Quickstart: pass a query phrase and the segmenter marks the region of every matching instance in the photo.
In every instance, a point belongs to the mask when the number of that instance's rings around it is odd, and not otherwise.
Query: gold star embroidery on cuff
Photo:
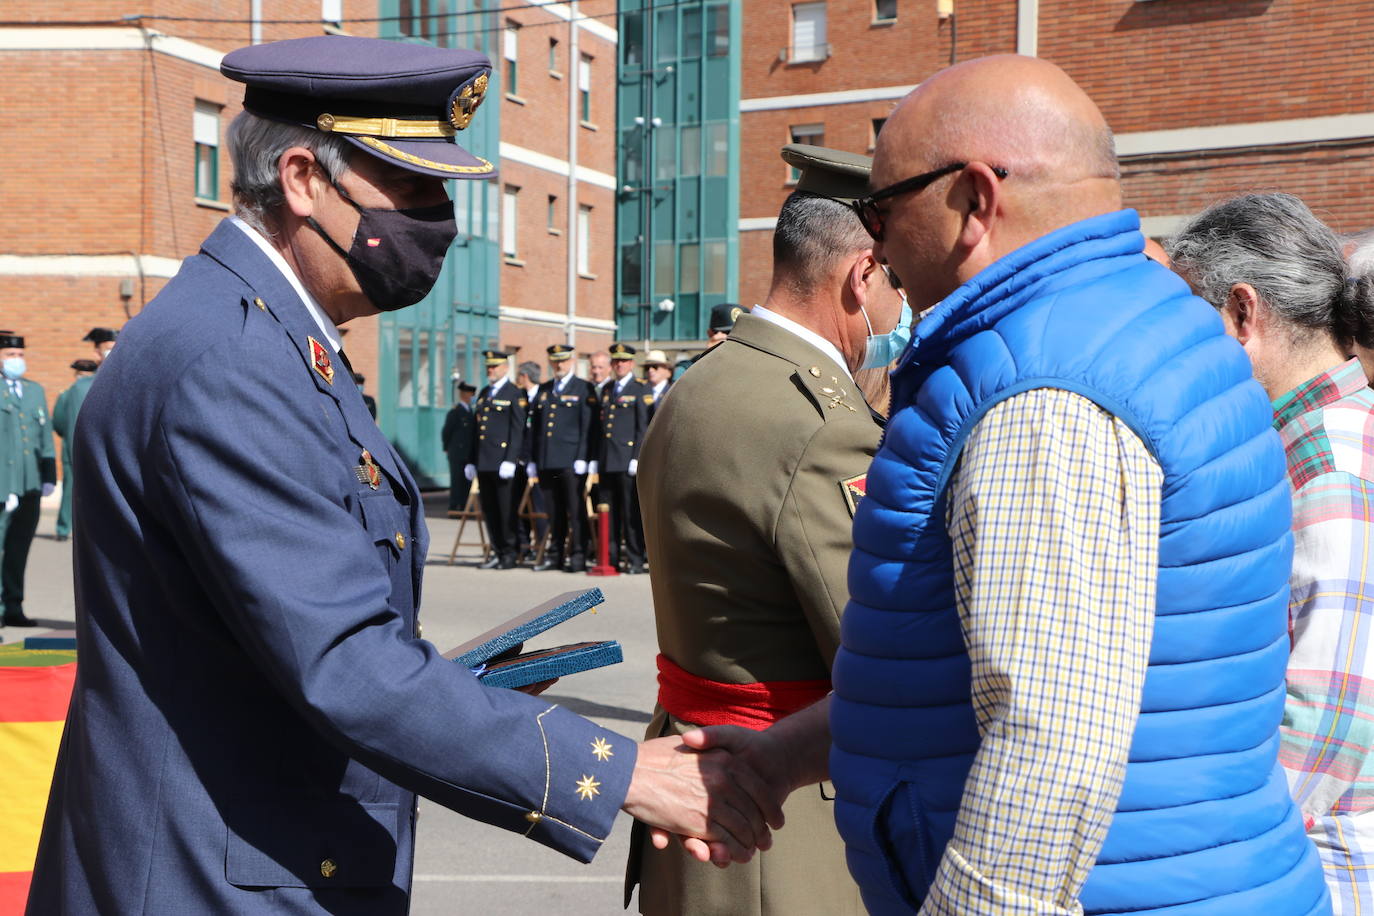
[[[599,795],[599,789],[600,783],[592,777],[584,774],[582,778],[577,781],[577,787],[576,792],[582,800],[590,800],[595,796]]]
[[[603,737],[598,737],[592,743],[592,753],[599,761],[604,762],[613,756],[612,746]]]

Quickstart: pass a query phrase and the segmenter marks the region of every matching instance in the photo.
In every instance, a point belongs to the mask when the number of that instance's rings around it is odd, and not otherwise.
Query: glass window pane
[[[641,270],[642,262],[642,243],[635,241],[621,245],[621,276],[620,280],[622,297],[627,300],[636,301],[643,295]]]
[[[682,29],[681,58],[693,58],[700,57],[702,52],[702,9],[695,7],[689,6],[683,10],[682,21]]]
[[[880,21],[896,20],[897,16],[897,0],[875,0],[875,20]]]
[[[591,226],[591,216],[592,208],[587,206],[579,206],[578,221],[577,259],[579,272],[583,274],[591,274],[589,257]]]
[[[713,124],[708,126],[707,133],[709,148],[707,152],[707,175],[718,176],[727,175],[729,163],[729,155],[728,124]]]
[[[654,132],[655,156],[655,181],[672,179],[678,173],[678,163],[674,133],[671,129],[661,129]]]
[[[416,350],[417,364],[415,376],[416,398],[416,406],[427,407],[432,405],[431,372],[432,357],[430,346],[430,330],[419,330],[417,337]]]
[[[502,221],[502,242],[503,252],[508,256],[512,257],[516,256],[517,205],[518,189],[508,186],[504,191]]]
[[[729,9],[727,5],[720,4],[707,7],[709,34],[707,44],[707,52],[710,57],[717,57],[725,56],[729,53],[730,21]]]
[[[413,328],[403,326],[398,329],[397,345],[398,387],[398,407],[410,408],[415,406],[413,353],[414,333]]]
[[[627,13],[624,17],[624,27],[619,36],[623,51],[624,64],[628,67],[639,67],[643,59],[643,18],[641,13]]]
[[[675,247],[673,241],[655,243],[654,250],[654,295],[664,294],[671,295],[675,290],[675,279],[674,275],[675,259]]]
[[[498,241],[500,229],[499,210],[501,198],[495,181],[484,182],[483,197],[485,204],[485,233],[487,238],[494,242]]]
[[[656,45],[656,61],[661,62],[676,60],[677,44],[676,38],[677,32],[677,11],[676,7],[657,11],[657,26],[655,39]]]
[[[726,290],[726,253],[727,247],[725,241],[712,241],[705,244],[705,286],[704,293],[709,294],[723,294]]]
[[[463,236],[472,234],[471,219],[471,194],[473,182],[462,180],[453,181],[452,201],[453,200],[455,218],[459,235]]]
[[[678,291],[681,294],[697,294],[700,290],[700,245],[693,243],[680,246],[681,267],[680,272],[680,283]]]
[[[193,116],[193,139],[194,143],[215,147],[219,146],[220,126],[220,106],[197,100],[195,104]]]
[[[826,42],[826,4],[822,2],[797,4],[793,6],[792,48],[790,57],[791,61],[813,61],[822,60],[828,56]]]
[[[550,38],[549,43],[549,48],[548,69],[551,71],[557,71],[557,49],[558,43],[557,39]]]
[[[696,126],[682,128],[680,134],[681,138],[680,173],[683,177],[701,174],[702,161],[701,144],[701,128]]]
[[[557,230],[556,215],[556,209],[557,197],[553,195],[548,195],[547,204],[547,229],[552,230]]]

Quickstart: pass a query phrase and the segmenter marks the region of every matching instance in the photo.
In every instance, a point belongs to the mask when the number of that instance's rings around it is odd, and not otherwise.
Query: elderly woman
[[[1374,655],[1366,647],[1374,609],[1374,535],[1370,522],[1374,488],[1374,392],[1351,348],[1370,345],[1374,314],[1374,280],[1349,280],[1340,241],[1297,197],[1279,193],[1243,196],[1211,207],[1192,220],[1168,245],[1174,268],[1219,311],[1227,329],[1245,349],[1274,406],[1274,425],[1283,440],[1294,501],[1295,556],[1291,578],[1290,629],[1292,640],[1280,758],[1311,837],[1318,846],[1337,914],[1374,912],[1374,887],[1367,870],[1374,852]]]

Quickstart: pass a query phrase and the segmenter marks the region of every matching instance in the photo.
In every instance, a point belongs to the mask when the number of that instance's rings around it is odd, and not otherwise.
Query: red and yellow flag
[[[23,651],[17,646],[0,646],[0,916],[10,916],[24,911],[58,749],[76,674],[75,653],[68,651]]]

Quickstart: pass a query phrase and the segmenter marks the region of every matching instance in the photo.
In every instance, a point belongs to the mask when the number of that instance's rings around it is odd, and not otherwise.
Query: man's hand
[[[513,478],[516,467],[515,463],[511,461],[504,461],[499,465],[498,472],[499,478],[504,480]]]
[[[709,859],[720,865],[751,860],[754,850],[772,847],[769,826],[782,827],[783,817],[777,793],[746,766],[733,765],[730,756],[721,750],[696,753],[672,736],[642,742],[623,810],[637,819],[665,832],[713,841],[688,848],[701,861]]]

